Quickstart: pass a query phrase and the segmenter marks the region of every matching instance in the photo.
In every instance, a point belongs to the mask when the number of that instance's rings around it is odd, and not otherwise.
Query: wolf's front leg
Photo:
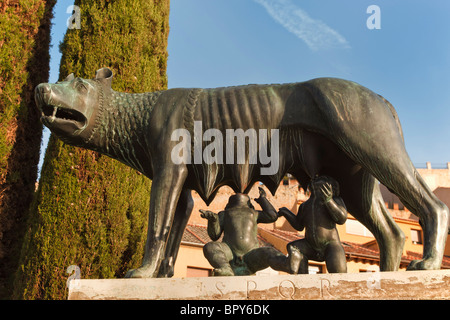
[[[164,259],[160,265],[158,277],[172,277],[174,273],[174,267],[180,245],[184,231],[193,209],[194,203],[191,193],[191,190],[187,189],[182,189],[178,202],[169,236],[166,247]]]
[[[156,173],[153,180],[151,193],[147,240],[145,248],[143,263],[141,267],[127,271],[126,278],[146,278],[157,277],[161,262],[164,258],[165,249],[180,194],[185,180],[187,176],[187,168],[183,165],[164,165],[163,169]]]

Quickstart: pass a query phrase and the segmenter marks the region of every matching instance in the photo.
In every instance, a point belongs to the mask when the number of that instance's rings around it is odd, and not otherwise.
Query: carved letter
[[[280,296],[281,297],[287,299],[293,299],[296,291],[296,289],[295,285],[292,281],[288,280],[284,280],[279,284],[278,289],[278,293]],[[289,292],[288,295],[284,294],[284,292]],[[288,287],[292,288],[290,291],[288,288]],[[284,282],[287,285],[283,285]]]
[[[222,288],[223,290],[225,287],[224,283],[222,282],[217,282],[215,285],[216,289],[219,291],[221,296],[223,296]]]
[[[250,290],[255,290],[257,287],[257,283],[254,281],[247,281],[247,299],[249,299],[249,290],[250,292],[249,286],[250,288],[249,284],[252,283],[253,283],[254,286],[253,289]]]
[[[324,295],[325,290],[327,292],[326,296],[328,297],[326,298],[335,298],[329,291],[330,285],[330,281],[327,279],[321,279],[321,297],[324,298],[325,298],[325,293]],[[325,284],[326,283],[328,284]]]

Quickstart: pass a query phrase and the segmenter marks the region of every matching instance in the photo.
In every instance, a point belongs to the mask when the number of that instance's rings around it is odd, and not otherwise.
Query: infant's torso
[[[256,210],[248,208],[227,209],[224,215],[224,235],[223,242],[226,242],[235,255],[240,256],[259,246],[257,235],[257,223],[258,213]]]

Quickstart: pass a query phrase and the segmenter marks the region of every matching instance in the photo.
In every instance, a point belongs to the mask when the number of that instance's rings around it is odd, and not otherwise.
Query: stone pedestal
[[[300,275],[257,276],[192,278],[120,279],[86,280],[88,279],[71,280],[69,288],[68,300],[214,300],[330,300],[334,299],[341,300],[379,299],[383,300],[406,299],[450,299],[450,270],[433,271],[370,272],[360,273]]]

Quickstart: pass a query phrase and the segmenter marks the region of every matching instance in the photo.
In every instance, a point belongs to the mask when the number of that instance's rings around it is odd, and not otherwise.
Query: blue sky
[[[382,95],[392,103],[398,112],[403,128],[407,150],[414,164],[422,167],[428,160],[434,165],[440,165],[450,162],[450,30],[448,25],[450,10],[450,1],[434,0],[339,0],[171,0],[168,72],[169,87],[214,87],[256,83],[276,83],[299,82],[319,77],[339,77],[357,82]],[[50,82],[57,82],[60,56],[58,46],[66,30],[66,21],[72,15],[65,11],[74,1],[59,0],[56,7],[52,38],[53,43]],[[374,12],[367,13],[367,8],[374,4],[380,8],[380,29],[368,29],[367,22]]]

